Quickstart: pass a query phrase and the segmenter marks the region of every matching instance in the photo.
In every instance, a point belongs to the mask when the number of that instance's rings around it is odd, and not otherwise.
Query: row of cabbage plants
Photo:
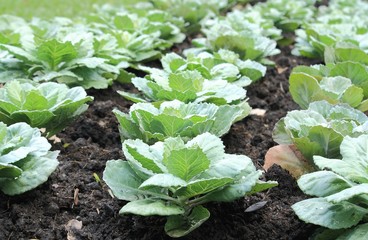
[[[246,91],[244,87],[264,76],[266,68],[250,56],[242,56],[228,48],[216,50],[214,48],[201,51],[187,51],[183,57],[171,52],[161,59],[162,69],[138,66],[148,73],[145,78],[132,78],[132,83],[141,92],[136,94],[120,91],[121,95],[134,102],[128,113],[113,110],[119,122],[119,128],[126,160],[111,160],[107,162],[103,178],[117,198],[128,201],[120,210],[120,215],[129,213],[145,216],[155,215],[166,216],[165,232],[172,237],[182,237],[197,228],[210,217],[210,212],[202,205],[209,202],[228,202],[278,185],[272,181],[266,182],[259,180],[263,172],[256,169],[251,160],[245,155],[226,154],[220,137],[227,133],[234,122],[241,120],[249,114],[251,109],[246,100]]]
[[[337,0],[329,2],[329,6],[320,8],[315,22],[306,24],[302,29],[297,30],[297,43],[294,53],[309,57],[323,58],[325,64],[309,66],[301,66],[294,68],[289,78],[290,92],[294,100],[302,110],[291,111],[276,124],[273,134],[273,139],[280,145],[270,149],[266,156],[265,168],[270,167],[273,163],[277,163],[290,172],[294,177],[298,178],[298,184],[302,191],[314,197],[294,204],[292,208],[302,221],[322,226],[313,234],[312,239],[366,239],[368,231],[368,183],[368,135],[367,98],[368,88],[367,73],[368,69],[367,60],[368,54],[364,43],[364,39],[368,29],[362,22],[366,20],[364,9],[368,9],[368,4],[363,1],[349,1]],[[352,19],[344,14],[354,13]]]

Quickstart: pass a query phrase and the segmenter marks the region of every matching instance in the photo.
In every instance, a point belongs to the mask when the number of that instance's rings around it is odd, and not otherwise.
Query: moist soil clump
[[[35,189],[19,196],[10,197],[0,193],[0,239],[170,239],[164,232],[165,217],[145,217],[130,215],[119,216],[118,212],[125,202],[112,197],[107,186],[101,180],[106,161],[112,159],[123,159],[117,121],[112,111],[115,107],[126,113],[132,103],[124,99],[115,92],[122,89],[135,91],[130,85],[121,85],[117,83],[106,90],[90,90],[88,94],[95,97],[94,101],[83,115],[61,133],[53,144],[53,149],[60,151],[59,166],[46,183]],[[279,186],[253,196],[246,197],[230,203],[211,203],[206,205],[211,214],[210,219],[183,239],[307,239],[315,227],[299,220],[293,212],[290,206],[296,202],[307,198],[298,188],[294,179],[281,168],[274,166],[264,176],[264,180],[275,180],[279,182]],[[275,123],[289,111],[298,108],[292,100],[288,90],[288,79],[291,69],[297,65],[308,65],[316,63],[310,60],[292,56],[289,47],[284,47],[281,54],[273,58],[276,64],[276,68],[270,68],[264,78],[255,83],[246,90],[252,108],[265,110],[265,114],[253,114],[233,125],[229,133],[222,138],[226,147],[226,153],[244,154],[250,157],[258,169],[262,168],[265,154],[269,148],[277,144],[272,141],[272,131]],[[255,207],[257,203],[265,206]]]

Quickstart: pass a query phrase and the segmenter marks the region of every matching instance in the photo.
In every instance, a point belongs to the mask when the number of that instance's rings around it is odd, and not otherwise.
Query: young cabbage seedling
[[[78,116],[87,110],[88,106],[86,103],[93,100],[93,97],[88,96],[82,87],[76,87],[69,89],[66,85],[50,82],[39,84],[28,81],[22,83],[18,81],[12,81],[7,83],[4,87],[0,89],[0,120],[7,124],[11,124],[19,122],[25,122],[33,127],[44,128],[46,129],[46,133],[49,137],[61,131]]]
[[[208,210],[201,205],[211,201],[227,202],[276,186],[277,182],[264,182],[259,180],[262,172],[256,169],[251,160],[247,156],[230,154],[225,154],[223,142],[217,137],[208,133],[204,133],[185,143],[180,137],[168,138],[162,142],[157,142],[150,146],[139,140],[126,140],[123,144],[123,151],[127,161],[119,160],[108,160],[103,178],[116,197],[129,202],[120,210],[120,214],[131,213],[146,216],[154,215],[167,216],[165,231],[172,237],[179,237],[184,236],[198,227],[209,218],[210,214]]]
[[[360,111],[353,108],[346,104],[333,105],[325,101],[317,101],[310,104],[307,110],[295,110],[290,112],[276,124],[273,133],[273,138],[279,145],[272,148],[266,153],[264,169],[267,169],[275,163],[286,169],[295,177],[299,177],[303,174],[313,171],[317,168],[313,162],[313,156],[317,155],[334,158],[341,158],[339,148],[342,141],[345,136],[357,136],[368,133],[368,117]]]
[[[299,218],[306,222],[326,227],[321,229],[315,234],[314,239],[323,239],[327,240],[338,239],[366,239],[368,236],[368,200],[368,135],[365,134],[358,137],[345,137],[339,148],[343,159],[331,159],[319,156],[314,156],[313,161],[320,171],[303,175],[298,181],[298,186],[307,194],[315,197],[295,203],[292,207]]]
[[[5,124],[0,122],[0,190],[9,195],[21,194],[34,188],[45,182],[51,173],[55,170],[58,165],[57,157],[58,155],[58,151],[49,151],[51,147],[46,138],[42,137],[41,136],[39,129],[30,127],[27,123],[17,123],[7,127]]]
[[[144,142],[151,143],[164,140],[166,138],[180,136],[186,140],[190,139],[205,132],[209,132],[217,136],[221,136],[229,131],[231,124],[242,119],[250,113],[250,105],[244,101],[236,105],[224,105],[218,106],[214,104],[206,103],[190,103],[186,104],[177,100],[159,103],[138,103],[133,105],[130,109],[129,114],[120,111],[115,109],[114,112],[120,124],[119,128],[122,141],[126,139],[142,139]]]

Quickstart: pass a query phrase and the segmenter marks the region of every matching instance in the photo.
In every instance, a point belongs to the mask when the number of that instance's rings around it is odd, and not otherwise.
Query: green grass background
[[[137,2],[137,0],[0,0],[0,14],[10,14],[20,16],[29,19],[33,17],[47,18],[51,18],[55,16],[73,17],[82,16],[89,14],[89,12],[93,11],[93,4],[100,4],[109,3],[114,5],[129,4]]]

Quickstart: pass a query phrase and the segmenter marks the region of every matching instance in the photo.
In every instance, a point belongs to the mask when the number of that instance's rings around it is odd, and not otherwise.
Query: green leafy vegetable
[[[31,125],[32,127],[45,128],[48,136],[52,136],[62,130],[78,116],[88,109],[88,105],[84,103],[94,100],[93,98],[88,96],[83,88],[79,87],[75,87],[70,89],[65,85],[51,82],[37,85],[28,82],[22,83],[18,81],[12,81],[7,83],[4,87],[0,89],[0,120],[5,123],[10,124],[18,122],[25,122]]]
[[[307,0],[309,1],[301,0],[290,1],[286,0],[271,0],[273,1],[260,2],[251,7],[245,8],[244,10],[248,18],[249,17],[253,17],[250,19],[254,19],[260,21],[268,22],[268,25],[274,25],[278,28],[284,31],[293,31],[303,24],[303,23],[312,21],[315,14],[315,9],[314,5],[316,1],[314,0]],[[273,23],[269,23],[270,20]]]
[[[227,8],[230,4],[228,0],[189,0],[185,1],[179,0],[157,0],[149,2],[153,3],[151,5],[147,4],[147,8],[153,8],[162,10],[168,12],[177,17],[182,17],[188,26],[185,27],[185,31],[190,34],[194,33],[199,32],[200,28],[200,21],[204,19],[207,15],[212,14],[219,14],[221,10]],[[132,7],[137,9],[137,4]],[[138,6],[142,6],[141,2]]]
[[[232,15],[230,14],[225,18],[218,17],[218,18],[209,19],[203,23],[202,30],[207,38],[202,38],[194,39],[192,42],[195,48],[189,49],[183,52],[187,55],[190,53],[196,54],[205,51],[214,52],[223,49],[229,50],[236,53],[244,60],[253,60],[265,64],[274,64],[266,57],[278,54],[280,51],[276,47],[276,41],[273,40],[267,37],[267,33],[264,28],[256,24],[253,24],[246,20],[240,16],[244,13],[236,12]]]
[[[18,78],[30,78],[37,82],[46,81],[55,81],[73,86],[81,86],[85,88],[107,88],[119,72],[118,68],[109,64],[107,59],[101,58],[94,56],[93,41],[93,37],[92,33],[74,30],[68,33],[62,34],[59,36],[48,37],[44,32],[42,36],[36,35],[34,31],[23,36],[24,39],[17,46],[10,44],[0,44],[0,48],[10,53],[13,57],[3,61],[3,65],[12,65],[10,69],[6,68],[2,75],[3,77],[2,82],[13,80],[15,70]]]
[[[0,188],[5,194],[12,195],[20,194],[36,187],[46,181],[49,176],[56,168],[58,164],[57,158],[58,154],[58,151],[49,151],[51,147],[46,138],[42,137],[39,130],[31,127],[25,123],[17,123],[7,127],[5,124],[0,122]]]
[[[362,135],[355,138],[346,136],[341,144],[340,151],[343,159],[331,159],[318,156],[314,156],[314,162],[320,171],[304,175],[298,181],[298,185],[306,194],[315,196],[315,198],[304,200],[291,206],[301,220],[322,226],[330,229],[328,230],[319,231],[313,238],[322,240],[323,236],[331,235],[335,237],[334,239],[365,239],[367,235],[368,225],[367,221],[368,211],[368,174],[366,170],[368,166],[367,153],[368,155],[368,135]]]
[[[315,21],[305,24],[302,29],[296,30],[297,37],[293,54],[298,55],[306,56],[306,57],[323,59],[326,48],[332,47],[337,44],[344,43],[352,44],[361,49],[367,52],[367,37],[368,31],[366,17],[366,11],[368,10],[368,6],[367,2],[358,0],[351,1],[343,0],[335,0],[329,2],[328,7],[320,7],[318,15]]]
[[[204,133],[185,143],[180,137],[174,138],[168,138],[163,142],[158,142],[150,146],[138,139],[124,141],[123,150],[127,161],[117,160],[108,160],[103,178],[113,192],[116,197],[122,200],[129,201],[118,213],[123,214],[131,213],[146,216],[155,215],[168,216],[165,227],[166,233],[172,237],[180,237],[189,233],[198,227],[209,218],[210,214],[208,210],[201,205],[211,201],[232,201],[243,196],[276,186],[277,182],[264,182],[259,180],[262,171],[257,171],[249,158],[241,155],[226,154],[221,140],[217,137],[208,133]]]
[[[301,108],[306,109],[310,103],[314,101],[325,100],[332,104],[342,103],[346,103],[353,107],[363,111],[368,111],[368,103],[367,96],[364,96],[364,92],[368,92],[368,86],[366,80],[363,76],[368,76],[364,66],[358,63],[348,62],[340,63],[334,66],[329,66],[330,73],[328,77],[322,76],[310,75],[303,71],[306,69],[317,72],[319,70],[306,67],[294,69],[289,79],[290,85],[290,92],[295,102],[298,103]],[[348,74],[355,70],[363,70],[352,79],[345,77]],[[355,75],[358,72],[354,72]]]
[[[189,54],[186,59],[174,53],[166,54],[161,60],[163,70],[161,70],[145,67],[140,67],[140,69],[156,75],[167,76],[172,73],[179,73],[186,70],[197,70],[205,79],[212,80],[225,80],[242,87],[246,86],[265,76],[266,71],[266,67],[254,61],[248,60],[244,61],[240,59],[238,54],[228,50],[221,49],[213,54],[205,52],[200,53],[197,55]]]
[[[180,18],[174,17],[171,13],[155,9],[137,8],[128,10],[124,8],[119,8],[109,5],[103,5],[98,11],[98,15],[92,15],[89,19],[89,23],[93,29],[99,30],[99,49],[97,52],[98,55],[102,54],[106,58],[117,59],[122,58],[119,56],[125,56],[130,64],[134,66],[135,63],[157,59],[161,56],[161,52],[169,48],[175,43],[180,43],[185,39],[185,35],[181,31],[184,27],[184,21]]]
[[[301,154],[296,153],[295,149],[278,151],[269,155],[268,159],[266,155],[265,165],[270,166],[275,163],[290,171],[296,178],[303,174],[315,170],[315,166],[312,160],[314,155],[317,155],[334,158],[341,158],[339,148],[342,141],[345,136],[358,136],[368,132],[368,117],[362,112],[344,104],[333,105],[325,101],[317,101],[310,104],[308,110],[295,110],[290,112],[276,124],[273,133],[273,139],[284,148],[288,145],[294,146]],[[284,157],[277,157],[280,153],[284,154]],[[270,151],[275,150],[271,147]],[[275,147],[280,149],[280,146]]]
[[[150,103],[137,103],[132,106],[128,114],[115,109],[114,112],[120,124],[119,128],[122,141],[126,139],[134,139],[138,138],[148,143],[157,141],[161,141],[168,137],[175,137],[180,136],[186,139],[190,139],[204,132],[209,132],[217,136],[221,136],[229,131],[231,124],[242,119],[248,115],[250,111],[250,107],[247,102],[242,102],[236,105],[224,105],[218,106],[214,104],[206,103],[190,103],[186,104],[175,99],[174,101],[164,102],[158,107]]]
[[[145,78],[133,78],[132,82],[144,95],[146,99],[134,94],[118,91],[121,95],[135,102],[141,102],[152,101],[179,100],[183,102],[211,102],[219,105],[222,104],[237,104],[246,98],[246,91],[240,87],[223,80],[205,80],[197,70],[193,71],[186,70],[176,73],[172,73],[167,76],[166,74],[160,76],[159,74],[164,72],[158,72],[158,74],[152,74]]]
[[[273,137],[276,142],[280,144],[295,144],[307,159],[312,159],[312,155],[317,155],[333,157],[339,157],[339,147],[344,136],[357,136],[367,131],[366,127],[368,118],[365,114],[346,105],[332,105],[325,101],[318,101],[316,102],[312,102],[307,110],[295,110],[290,112],[276,124],[273,134]]]

